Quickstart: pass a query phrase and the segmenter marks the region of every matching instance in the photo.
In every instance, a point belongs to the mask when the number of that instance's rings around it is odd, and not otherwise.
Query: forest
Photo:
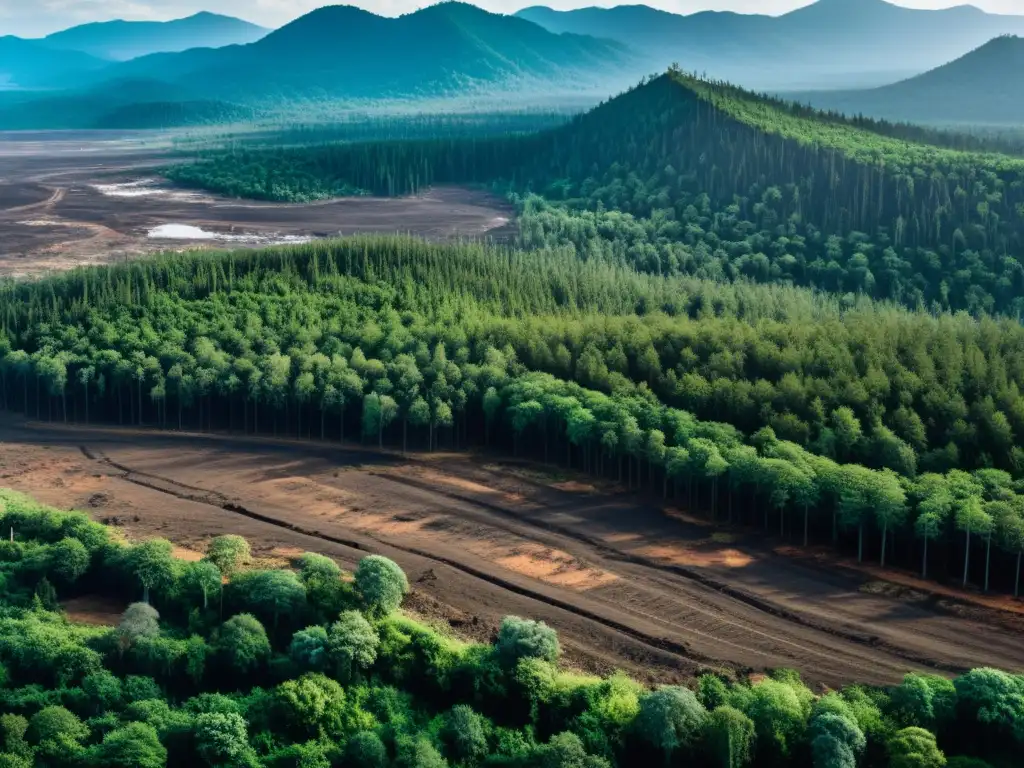
[[[171,254],[152,260],[81,270],[35,282],[7,282],[0,287],[0,405],[39,419],[143,425],[165,429],[227,430],[329,440],[355,439],[405,450],[478,448],[532,456],[676,500],[720,523],[755,525],[801,545],[826,542],[878,563],[912,568],[925,576],[1019,595],[1024,541],[1024,486],[1015,434],[1019,434],[1022,330],[1015,322],[911,312],[864,299],[854,306],[803,289],[644,275],[609,261],[579,260],[571,249],[526,252],[480,244],[442,245],[401,237],[347,239],[252,252]]]
[[[581,254],[608,250],[636,269],[660,275],[686,274],[721,280],[790,284],[893,301],[911,308],[1019,315],[1023,307],[1024,269],[1015,256],[1024,246],[1024,158],[992,151],[1000,142],[824,113],[689,76],[674,68],[562,126],[527,134],[314,144],[303,147],[214,151],[166,171],[171,180],[236,196],[288,200],[315,199],[337,189],[357,189],[384,195],[408,194],[435,183],[478,183],[513,194],[521,201],[538,194],[558,213],[557,221],[523,231],[523,245],[571,243]]]
[[[0,490],[0,582],[0,765],[12,768],[83,766],[146,768],[185,766],[396,768],[492,767],[609,768],[616,765],[799,766],[829,768],[1011,768],[1024,747],[1024,678],[991,669],[973,669],[954,679],[914,672],[889,689],[853,685],[816,694],[790,669],[747,678],[706,672],[687,686],[662,686],[650,691],[620,673],[602,679],[560,667],[561,647],[554,629],[524,617],[506,616],[490,644],[464,643],[417,620],[400,609],[410,583],[394,561],[369,555],[348,575],[330,558],[306,552],[283,567],[261,567],[244,538],[227,534],[210,540],[201,561],[177,559],[171,543],[161,538],[130,542],[81,513],[46,508],[17,493]],[[75,624],[62,612],[61,601],[98,594],[125,606],[113,626]]]

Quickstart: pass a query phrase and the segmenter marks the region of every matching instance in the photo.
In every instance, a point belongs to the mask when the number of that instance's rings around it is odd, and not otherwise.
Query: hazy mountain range
[[[880,88],[854,91],[825,91],[784,94],[788,97],[820,107],[853,115],[862,114],[905,122],[1024,125],[1024,38],[1005,36],[993,40],[957,60],[910,79]]]
[[[383,17],[351,6],[327,6],[272,32],[233,18],[206,13],[172,22],[111,22],[81,26],[38,40],[0,39],[0,128],[145,127],[243,118],[293,105],[496,96],[523,104],[570,94],[598,101],[677,61],[683,68],[755,89],[793,92],[817,105],[906,120],[1000,122],[1017,115],[1022,67],[1015,43],[994,39],[1024,30],[1024,16],[999,16],[966,6],[940,11],[912,11],[880,0],[822,0],[780,17],[717,12],[677,15],[639,5],[560,12],[543,7],[528,8],[513,16],[493,14],[466,3],[447,2],[396,18]],[[850,89],[898,83],[868,92]],[[845,89],[831,94],[818,92],[822,88]]]
[[[145,22],[115,21],[84,24],[48,36],[39,41],[52,48],[79,51],[101,59],[123,61],[154,53],[183,51],[192,48],[206,47],[213,48],[254,42],[265,36],[270,30],[236,18],[204,12],[185,18],[167,22]]]
[[[1024,34],[1024,16],[995,15],[966,5],[943,10],[913,10],[879,0],[822,0],[779,17],[708,11],[689,15],[678,15],[640,5],[558,11],[542,6],[527,8],[516,14],[555,32],[570,32],[618,40],[658,63],[678,62],[685,70],[698,72],[753,88],[770,89],[858,87],[887,84],[942,65],[1003,34]]]

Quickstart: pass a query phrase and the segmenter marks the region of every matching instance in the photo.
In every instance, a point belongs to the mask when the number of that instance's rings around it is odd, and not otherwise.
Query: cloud
[[[82,23],[115,19],[142,20],[167,20],[187,16],[202,11],[211,11],[235,16],[271,27],[278,27],[319,6],[329,4],[331,0],[0,0],[0,35],[39,36]],[[651,5],[675,12],[686,13],[709,9],[728,10],[751,13],[783,13],[812,0],[647,0]],[[556,8],[565,9],[589,5],[615,5],[607,0],[480,0],[479,4],[491,11],[511,13],[527,5],[544,3]],[[432,4],[433,0],[336,0],[359,6],[379,14],[395,16]],[[974,4],[990,12],[1011,14],[1024,12],[1021,0],[972,0]],[[899,0],[898,4],[922,8],[939,8],[957,4],[956,0]],[[619,0],[619,2],[634,2],[638,0]]]

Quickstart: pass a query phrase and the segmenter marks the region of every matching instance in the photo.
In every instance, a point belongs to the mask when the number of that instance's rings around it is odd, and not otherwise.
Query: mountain
[[[48,36],[41,41],[53,48],[80,51],[102,59],[122,61],[160,52],[178,52],[193,48],[214,48],[254,42],[265,36],[269,30],[236,18],[204,12],[186,18],[165,22],[136,22],[119,20],[81,25]]]
[[[1024,16],[991,15],[969,5],[940,10],[918,10],[905,8],[880,0],[822,0],[779,17],[718,12],[677,15],[640,5],[582,9],[562,12],[545,7],[526,8],[517,14],[552,31],[592,35],[616,40],[643,52],[661,67],[675,60],[687,71],[706,72],[709,76],[741,83],[747,87],[770,90],[810,88],[863,87],[887,84],[937,67],[1003,34],[1024,34]]]
[[[787,96],[820,108],[898,121],[925,123],[996,124],[1024,124],[1024,77],[1024,38],[1002,35],[959,59],[915,77],[888,86],[868,90],[794,93]]]
[[[552,33],[524,19],[490,13],[471,5],[451,1],[396,18],[382,17],[352,6],[329,6],[314,11],[252,44],[218,49],[195,49],[175,54],[155,54],[112,67],[104,77],[150,77],[188,87],[204,97],[251,101],[282,98],[364,98],[468,95],[483,91],[566,90],[597,89],[607,83],[623,84],[635,74],[635,58],[622,44],[577,35]]]
[[[471,5],[451,1],[396,18],[385,18],[351,6],[331,6],[318,9],[253,43],[216,48],[195,48],[175,53],[158,53],[65,77],[62,94],[46,94],[45,109],[33,116],[33,101],[0,102],[0,127],[47,127],[61,97],[79,105],[84,97],[115,106],[123,113],[129,108],[119,92],[124,82],[146,83],[148,88],[133,104],[165,104],[174,101],[224,105],[228,113],[241,106],[253,109],[283,109],[290,105],[359,100],[504,97],[539,100],[583,95],[594,100],[630,84],[644,68],[637,56],[620,43],[572,34],[554,34],[525,19],[490,13]]]
[[[37,42],[10,36],[0,37],[0,90],[20,89],[42,87],[53,81],[58,81],[103,69],[107,63],[86,54],[75,51],[57,51]]]

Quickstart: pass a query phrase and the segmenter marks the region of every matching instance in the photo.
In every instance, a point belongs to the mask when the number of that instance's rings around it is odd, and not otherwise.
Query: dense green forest
[[[570,243],[584,256],[597,249],[611,252],[638,269],[662,275],[682,273],[722,280],[744,279],[809,286],[842,294],[863,294],[933,311],[948,309],[1018,315],[1024,306],[1024,267],[1015,256],[1024,248],[1024,157],[958,150],[925,142],[935,134],[904,125],[845,119],[673,72],[651,80],[559,128],[527,135],[335,144],[267,151],[255,150],[221,153],[169,171],[175,181],[241,196],[304,199],[324,194],[342,184],[384,195],[405,194],[435,183],[486,183],[519,195],[540,194],[560,212],[524,234],[527,245]]]
[[[928,674],[910,674],[889,690],[853,685],[818,695],[788,669],[750,680],[703,674],[690,687],[666,686],[649,691],[621,674],[602,679],[560,670],[558,636],[543,623],[507,616],[491,645],[465,644],[409,618],[399,609],[409,583],[398,565],[378,555],[364,558],[350,577],[328,557],[308,552],[280,570],[255,567],[246,540],[232,534],[212,539],[201,562],[176,560],[170,542],[158,539],[127,543],[83,514],[43,507],[18,494],[0,490],[0,529],[10,533],[0,544],[0,764],[12,768],[90,766],[144,768],[196,765],[287,768],[427,768],[493,766],[507,768],[609,768],[614,765],[803,766],[818,768],[1011,768],[1024,748],[1024,678],[992,669],[976,669],[951,680]],[[59,602],[79,595],[103,595],[127,606],[115,627],[71,624]]]
[[[762,526],[798,542],[830,541],[883,563],[899,563],[930,575],[1018,593],[1024,542],[1024,492],[1014,434],[1020,430],[1023,328],[1012,322],[913,313],[864,300],[854,307],[796,288],[713,283],[640,274],[613,263],[579,260],[571,250],[527,252],[476,245],[433,245],[407,238],[354,238],[250,253],[170,255],[156,260],[85,270],[33,283],[9,282],[0,291],[2,405],[38,418],[142,424],[163,428],[226,429],[325,439],[356,438],[407,448],[484,446],[536,456],[675,498],[716,519]]]

